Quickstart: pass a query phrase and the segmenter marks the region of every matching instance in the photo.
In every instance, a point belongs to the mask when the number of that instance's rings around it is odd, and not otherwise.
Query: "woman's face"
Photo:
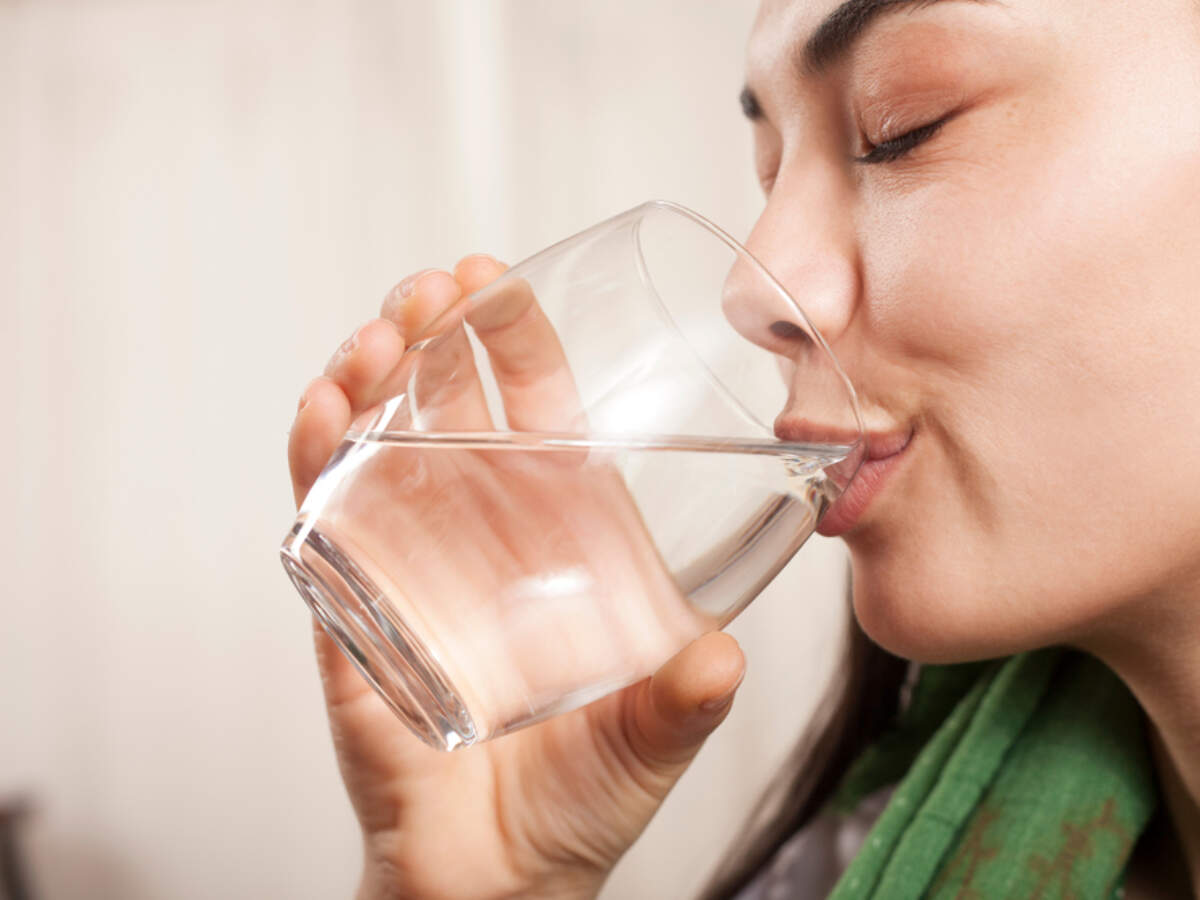
[[[894,652],[929,661],[987,657],[1059,641],[1083,643],[1200,582],[1200,9],[1194,0],[850,0],[840,20],[866,26],[827,47],[820,67],[805,66],[805,43],[839,4],[830,0],[766,0],[749,43],[746,106],[754,125],[757,170],[768,199],[747,245],[776,274],[822,331],[859,393],[869,431],[912,432],[914,436],[863,515],[845,536],[853,555],[856,611],[867,633]],[[941,121],[902,156],[904,134]]]

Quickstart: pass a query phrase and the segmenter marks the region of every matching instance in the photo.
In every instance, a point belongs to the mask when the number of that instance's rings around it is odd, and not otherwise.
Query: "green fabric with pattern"
[[[1061,648],[1051,648],[987,663],[922,667],[910,703],[894,728],[865,751],[848,771],[829,805],[843,815],[874,790],[900,782],[831,896],[832,900],[988,900],[1019,897],[1034,900],[1101,900],[1118,896],[1133,846],[1155,810],[1158,798],[1141,709],[1122,682],[1093,656]]]

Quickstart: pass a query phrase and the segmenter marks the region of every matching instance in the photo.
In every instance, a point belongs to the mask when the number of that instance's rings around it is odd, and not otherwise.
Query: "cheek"
[[[1155,590],[1195,562],[1200,541],[1200,478],[1178,461],[1191,458],[1200,425],[1200,312],[1195,285],[1200,284],[1199,148],[1197,123],[1154,107],[1149,99],[1125,96],[1117,102],[1160,124],[1153,140],[1113,130],[1112,101],[1122,97],[1115,86],[1097,86],[1109,106],[1090,103],[1088,94],[1070,97],[1071,117],[1046,100],[1038,117],[1023,119],[1021,131],[1037,140],[993,141],[986,163],[944,159],[938,176],[890,195],[877,220],[864,219],[863,242],[868,325],[886,353],[911,372],[924,424],[924,455],[904,485],[902,507],[886,540],[855,547],[856,608],[868,633],[892,649],[923,659],[971,658],[1009,652],[1079,634],[1129,598]]]

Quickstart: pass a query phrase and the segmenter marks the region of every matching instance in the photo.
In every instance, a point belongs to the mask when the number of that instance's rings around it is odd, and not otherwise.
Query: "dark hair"
[[[900,690],[907,672],[907,662],[876,645],[862,630],[852,612],[852,591],[848,579],[845,647],[842,660],[810,725],[760,798],[741,832],[745,835],[730,848],[698,900],[729,900],[748,884],[785,841],[819,812],[856,756],[886,728],[898,711]]]

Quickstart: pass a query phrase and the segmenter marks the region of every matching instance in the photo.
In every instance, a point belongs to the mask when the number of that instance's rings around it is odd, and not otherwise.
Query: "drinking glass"
[[[515,265],[486,287],[453,303],[408,347],[390,378],[394,396],[358,417],[305,499],[280,551],[288,574],[323,626],[376,690],[419,737],[442,750],[464,747],[582,705],[647,676],[699,634],[723,627],[766,586],[810,535],[824,511],[842,493],[864,457],[865,443],[855,392],[821,336],[778,282],[734,239],[699,215],[674,203],[653,200],[606,220]]]

